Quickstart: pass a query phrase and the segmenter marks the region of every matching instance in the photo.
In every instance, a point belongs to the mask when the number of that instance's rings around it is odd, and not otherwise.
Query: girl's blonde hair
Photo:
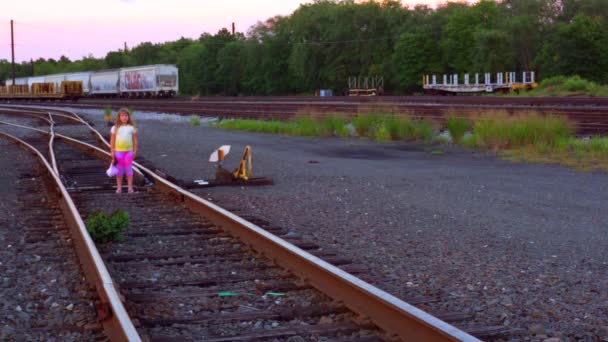
[[[132,118],[130,111],[126,108],[123,107],[118,110],[116,116],[116,126],[117,128],[121,126],[122,124],[120,117],[121,113],[126,113],[128,116],[128,120],[126,124],[129,125],[135,126],[135,124]]]

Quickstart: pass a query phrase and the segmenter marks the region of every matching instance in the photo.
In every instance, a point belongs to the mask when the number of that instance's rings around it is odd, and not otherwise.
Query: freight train
[[[174,65],[161,64],[153,65],[130,67],[109,70],[91,71],[16,78],[14,84],[12,80],[5,80],[6,86],[0,86],[0,99],[76,99],[82,97],[112,97],[135,98],[147,98],[174,97],[178,92],[178,68]]]

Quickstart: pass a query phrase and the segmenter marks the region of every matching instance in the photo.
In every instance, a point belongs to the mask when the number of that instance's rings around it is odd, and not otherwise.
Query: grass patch
[[[371,114],[359,114],[352,120],[352,124],[359,136],[369,137],[378,141],[419,140],[423,140],[428,141],[432,139],[433,133],[432,125],[428,121],[415,120],[406,114],[380,113],[376,112]]]
[[[200,126],[201,122],[200,118],[194,115],[189,118],[189,122],[191,126]]]
[[[503,158],[507,160],[521,162],[558,164],[566,166],[579,171],[601,171],[608,172],[608,138],[604,138],[597,137],[591,139],[567,138],[559,140],[555,146],[551,148],[545,145],[532,145],[516,149],[507,150],[500,152]]]
[[[342,114],[329,115],[310,112],[298,113],[291,121],[270,121],[243,119],[224,120],[209,124],[213,127],[229,130],[235,130],[265,133],[283,134],[301,136],[330,136],[347,137],[351,135],[351,130],[361,137],[368,137],[377,141],[416,140],[422,140],[431,141],[433,134],[433,128],[431,124],[425,121],[415,120],[406,115],[398,115],[391,113],[370,113],[360,114],[350,120]]]
[[[122,241],[123,239],[122,233],[130,224],[130,218],[128,213],[122,210],[116,210],[109,216],[102,211],[94,211],[87,219],[87,230],[94,241],[100,243],[105,243],[115,241]]]

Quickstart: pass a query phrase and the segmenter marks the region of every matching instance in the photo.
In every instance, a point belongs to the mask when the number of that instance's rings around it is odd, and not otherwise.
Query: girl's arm
[[[116,160],[115,159],[115,144],[116,134],[112,132],[110,140],[111,154],[112,161]]]
[[[134,160],[137,153],[138,147],[138,138],[137,133],[133,133],[132,137],[133,145],[133,158]]]

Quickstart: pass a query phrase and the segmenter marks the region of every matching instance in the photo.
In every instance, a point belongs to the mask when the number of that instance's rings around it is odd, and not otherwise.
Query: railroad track
[[[66,103],[71,107],[94,109],[109,107],[130,106],[138,110],[153,111],[186,115],[194,115],[267,119],[285,119],[300,113],[312,112],[319,115],[340,113],[346,115],[354,115],[358,113],[381,108],[399,113],[405,113],[416,118],[433,120],[442,123],[447,115],[468,116],[483,112],[505,111],[510,114],[536,112],[545,115],[563,115],[576,124],[576,132],[581,135],[608,134],[608,98],[538,98],[463,96],[448,97],[416,96],[400,96],[386,97],[332,97],[328,98],[312,97],[209,97],[190,99],[185,98],[156,100],[147,99],[82,99],[77,103]],[[44,103],[44,105],[65,106],[65,103]],[[41,102],[19,102],[39,105]]]
[[[63,217],[54,190],[45,180],[48,176],[48,172],[38,165],[33,158],[28,158],[26,152],[4,139],[0,139],[1,159],[3,165],[10,165],[1,172],[15,186],[3,189],[3,201],[8,201],[12,194],[16,197],[15,205],[2,208],[12,213],[15,223],[2,222],[2,238],[3,248],[0,269],[3,279],[2,285],[4,317],[0,318],[3,328],[0,335],[2,341],[18,340],[44,341],[48,340],[99,341],[107,340],[98,321],[93,303],[98,300],[96,293],[88,287],[79,268],[78,259],[71,243],[71,238]],[[15,194],[5,193],[12,190]],[[11,297],[11,290],[16,295]]]
[[[366,269],[343,259],[336,253],[312,244],[277,227],[265,225],[265,229],[180,188],[140,164],[136,178],[138,193],[117,195],[112,192],[113,181],[102,174],[110,155],[95,145],[104,139],[77,117],[63,112],[27,109],[26,122],[48,125],[46,130],[3,120],[3,124],[26,131],[21,139],[0,131],[0,135],[33,149],[46,152],[37,154],[53,179],[61,197],[59,206],[70,223],[71,231],[89,283],[95,286],[101,299],[98,309],[106,332],[113,340],[165,340],[249,341],[273,339],[295,341],[320,339],[355,341],[396,340],[476,340],[472,335],[492,339],[512,332],[501,327],[476,327],[466,322],[473,317],[464,313],[439,313],[434,317],[366,283]],[[98,208],[103,210],[124,209],[131,215],[132,223],[124,241],[95,248],[88,236],[82,220]],[[78,124],[83,129],[71,137],[55,133],[63,126]],[[0,109],[0,118],[20,116],[12,109]],[[438,299],[420,297],[408,299],[414,304],[424,304]],[[469,326],[467,334],[439,319]],[[51,137],[52,144],[44,144],[43,135]]]

